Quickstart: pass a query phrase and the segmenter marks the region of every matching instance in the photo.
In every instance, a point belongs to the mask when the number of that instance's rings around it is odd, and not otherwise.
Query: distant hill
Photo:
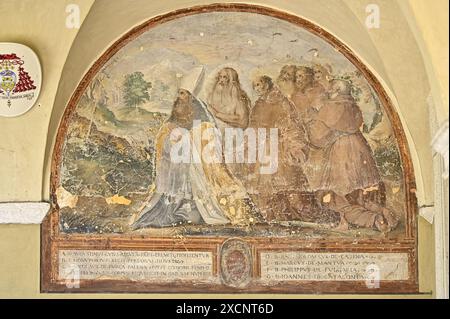
[[[159,117],[159,113],[147,111],[139,107],[122,107],[124,108],[119,108],[113,111],[116,118],[120,121],[139,123],[153,121],[157,118]]]

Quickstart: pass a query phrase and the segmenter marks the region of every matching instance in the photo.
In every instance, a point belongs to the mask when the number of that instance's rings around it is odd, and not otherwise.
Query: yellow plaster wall
[[[66,0],[51,1],[43,0],[37,1],[31,0],[0,0],[1,21],[0,36],[0,42],[16,42],[25,44],[35,51],[39,58],[42,66],[43,80],[40,96],[35,107],[22,116],[14,118],[6,118],[0,117],[0,159],[1,167],[0,186],[0,201],[40,201],[42,197],[42,171],[44,160],[46,139],[49,119],[51,115],[55,97],[62,70],[73,41],[79,29],[66,29],[66,6],[74,1]],[[81,22],[87,14],[94,0],[77,0],[81,10]]]
[[[418,43],[422,53],[429,78],[431,88],[431,92],[435,104],[437,121],[441,125],[448,118],[449,94],[449,76],[448,72],[449,66],[449,53],[448,49],[449,29],[449,0],[402,0],[400,4],[404,10]]]
[[[2,20],[2,24],[15,26],[0,29],[0,41],[21,42],[33,48],[40,58],[43,66],[43,85],[38,105],[25,115],[14,119],[0,118],[0,201],[31,201],[48,200],[50,157],[58,124],[67,101],[83,75],[102,52],[126,31],[150,18],[179,8],[208,3],[213,3],[218,1],[184,0],[150,1],[142,0],[76,0],[68,1],[38,0],[1,0],[0,12],[9,12]],[[437,72],[446,64],[442,59],[442,37],[429,36],[436,29],[441,30],[444,19],[436,23],[434,13],[441,12],[446,0],[430,0],[438,4],[430,6],[419,6],[425,0],[260,0],[253,3],[275,8],[301,16],[321,26],[335,35],[350,47],[366,63],[382,82],[396,105],[409,140],[418,182],[418,196],[421,204],[433,203],[433,188],[428,113],[426,99],[433,85],[445,83],[445,74]],[[39,259],[40,241],[39,226],[0,225],[0,297],[50,297],[62,295],[39,294]],[[433,226],[419,219],[419,275],[421,291],[426,293],[434,290],[434,259]],[[83,24],[80,30],[65,29],[65,6],[69,3],[80,4]],[[365,27],[366,7],[370,3],[380,4],[381,12],[381,28],[369,30]],[[404,1],[419,2],[408,7],[406,14]],[[421,30],[423,42],[419,43],[417,30]],[[411,21],[421,26],[415,30],[411,26]],[[424,57],[424,48],[430,51],[429,55]],[[426,294],[417,297],[428,297],[432,295]]]

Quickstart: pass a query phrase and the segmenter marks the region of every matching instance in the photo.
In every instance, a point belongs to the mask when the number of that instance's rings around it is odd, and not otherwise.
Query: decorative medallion
[[[248,244],[242,240],[238,239],[229,239],[224,242],[221,248],[220,255],[220,265],[222,282],[226,285],[231,287],[242,288],[246,287],[250,283],[252,276],[252,261],[251,250]]]
[[[0,116],[11,117],[18,116],[23,114],[33,107],[38,97],[41,84],[41,68],[37,55],[29,48],[21,44],[11,43],[0,43]]]

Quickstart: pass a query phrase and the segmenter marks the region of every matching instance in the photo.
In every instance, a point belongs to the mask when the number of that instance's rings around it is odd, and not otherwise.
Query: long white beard
[[[228,85],[224,86],[220,85],[216,85],[210,97],[208,102],[216,109],[221,112],[229,114],[234,113],[239,104],[244,102],[240,100],[240,89],[232,85]]]

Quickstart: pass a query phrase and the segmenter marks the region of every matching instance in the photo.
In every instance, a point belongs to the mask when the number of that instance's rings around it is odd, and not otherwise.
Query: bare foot
[[[349,225],[347,221],[344,216],[341,216],[339,225],[334,228],[334,230],[343,231],[345,231],[349,229]]]
[[[385,220],[383,216],[382,215],[378,215],[375,220],[375,225],[378,230],[383,233],[387,233],[391,231],[391,229],[387,222]]]
[[[384,217],[391,230],[395,229],[397,226],[399,221],[397,217],[393,212],[386,208],[383,208],[382,211]]]

